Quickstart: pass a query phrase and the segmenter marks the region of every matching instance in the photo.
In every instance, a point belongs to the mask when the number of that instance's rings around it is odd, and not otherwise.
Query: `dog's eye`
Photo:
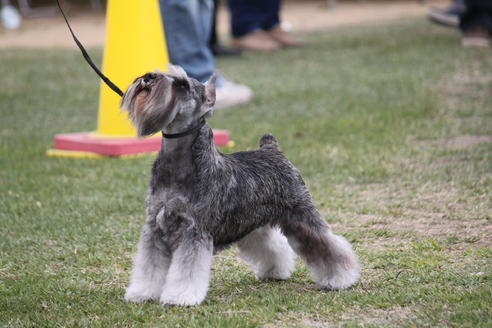
[[[189,85],[187,81],[185,80],[174,80],[175,84],[178,89],[184,91],[188,91],[189,89]]]

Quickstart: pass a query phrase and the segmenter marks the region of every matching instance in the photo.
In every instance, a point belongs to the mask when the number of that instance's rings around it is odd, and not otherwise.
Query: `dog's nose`
[[[146,73],[143,77],[143,81],[146,83],[156,78],[156,74],[152,73]]]

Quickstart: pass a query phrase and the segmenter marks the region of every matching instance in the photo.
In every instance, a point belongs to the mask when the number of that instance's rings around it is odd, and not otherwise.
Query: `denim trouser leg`
[[[205,82],[210,77],[214,70],[214,58],[212,53],[208,46],[212,21],[213,0],[159,0],[161,12],[166,38],[167,46],[169,57],[171,63],[183,67],[187,74],[201,82]]]
[[[228,0],[228,3],[231,15],[231,27],[232,35],[237,38],[249,33],[257,29],[269,30],[280,22],[279,16],[280,8],[280,0]]]

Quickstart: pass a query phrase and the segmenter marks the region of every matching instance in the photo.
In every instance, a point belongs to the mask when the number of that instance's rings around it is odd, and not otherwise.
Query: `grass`
[[[247,53],[239,60],[221,60],[217,65],[233,79],[253,87],[256,99],[248,106],[216,112],[211,122],[214,127],[229,129],[238,150],[255,148],[262,133],[273,132],[285,153],[302,172],[316,202],[335,232],[345,235],[353,244],[362,262],[362,281],[349,290],[322,293],[313,286],[306,267],[299,263],[291,279],[285,282],[257,282],[247,267],[238,260],[235,249],[216,255],[209,292],[203,304],[194,308],[163,307],[156,303],[128,304],[122,300],[138,236],[144,217],[144,199],[153,156],[131,159],[80,160],[45,157],[55,133],[94,130],[97,111],[98,80],[77,51],[0,49],[0,136],[0,326],[13,327],[150,327],[360,327],[490,327],[492,323],[492,251],[491,247],[492,189],[492,59],[490,50],[480,51],[461,49],[457,33],[414,20],[388,25],[345,28],[305,35],[307,47],[268,54]],[[101,49],[91,49],[97,62],[101,59]]]

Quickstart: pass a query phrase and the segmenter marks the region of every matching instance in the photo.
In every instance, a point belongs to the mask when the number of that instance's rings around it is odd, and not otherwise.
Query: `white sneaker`
[[[252,90],[248,87],[244,85],[234,83],[223,78],[220,84],[216,89],[216,97],[215,108],[220,109],[245,104],[250,102],[253,96]]]

